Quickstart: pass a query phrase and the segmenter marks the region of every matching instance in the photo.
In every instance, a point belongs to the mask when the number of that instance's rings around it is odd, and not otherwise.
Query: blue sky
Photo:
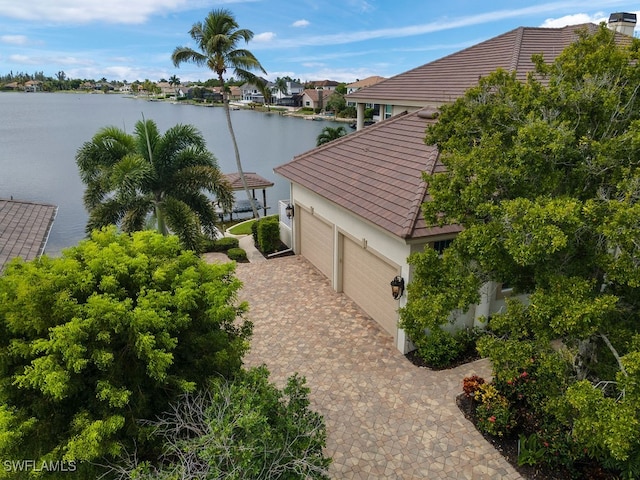
[[[177,75],[182,82],[212,78],[208,69],[185,64],[178,68],[173,67],[170,57],[175,46],[195,46],[187,32],[194,23],[203,20],[212,8],[227,8],[234,13],[241,27],[251,29],[255,35],[247,48],[254,52],[265,68],[269,79],[287,75],[303,81],[329,79],[348,83],[373,75],[388,77],[429,62],[520,26],[558,26],[606,20],[612,12],[640,12],[637,4],[630,1],[602,0],[579,1],[453,0],[185,0],[0,0],[0,74],[43,71],[49,77],[62,70],[71,78],[122,80],[132,81],[148,79],[155,81]]]

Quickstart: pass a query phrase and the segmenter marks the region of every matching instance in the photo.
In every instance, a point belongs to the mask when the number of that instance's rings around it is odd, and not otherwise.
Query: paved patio
[[[392,339],[346,297],[332,290],[327,279],[302,257],[292,256],[273,260],[238,265],[237,274],[245,284],[240,296],[251,303],[249,317],[254,323],[252,349],[245,362],[249,366],[265,363],[272,373],[272,380],[282,387],[286,378],[296,372],[304,375],[311,390],[312,406],[325,417],[328,436],[326,453],[334,459],[329,473],[335,479],[517,479],[522,478],[463,416],[455,404],[455,398],[461,391],[462,377],[475,373],[487,377],[491,371],[485,360],[451,370],[438,372],[416,367],[393,347]]]

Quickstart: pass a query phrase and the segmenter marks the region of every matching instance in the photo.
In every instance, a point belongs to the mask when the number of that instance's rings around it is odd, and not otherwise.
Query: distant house
[[[321,109],[325,107],[328,99],[332,93],[332,90],[314,89],[305,89],[302,95],[301,102],[303,107],[315,109],[319,108]]]
[[[290,238],[293,251],[307,258],[330,282],[333,288],[351,298],[393,338],[398,349],[405,353],[412,348],[404,331],[398,328],[398,308],[406,305],[406,294],[396,300],[391,293],[390,283],[397,275],[410,284],[413,272],[407,261],[409,254],[431,248],[442,252],[460,230],[459,226],[428,227],[423,217],[420,204],[428,200],[428,190],[422,174],[432,175],[444,170],[437,147],[424,144],[425,128],[435,120],[438,107],[461,96],[482,77],[499,68],[514,72],[521,79],[534,70],[531,54],[542,53],[546,62],[552,62],[561,51],[576,39],[576,28],[598,28],[590,24],[560,28],[518,28],[443,58],[354,92],[346,98],[357,103],[359,131],[297,156],[273,170],[291,183],[292,221],[280,221],[281,230],[288,229],[282,238]],[[473,326],[479,319],[499,310],[504,304],[505,293],[499,284],[488,282],[481,289],[481,301],[466,313],[459,313],[454,319],[459,326]],[[363,130],[362,115],[366,104],[379,104],[386,119]]]
[[[250,83],[245,83],[240,87],[242,94],[242,101],[246,102],[260,103],[265,104],[265,99],[263,94],[256,84]],[[267,89],[272,90],[274,85],[273,83],[265,79],[262,79],[266,84]]]
[[[323,80],[319,81],[315,81],[307,82],[306,87],[308,89],[320,89],[333,91],[339,86],[339,82],[328,80]]]
[[[385,77],[377,76],[371,76],[364,79],[351,83],[346,86],[347,91],[347,95],[355,92],[363,88],[369,87],[378,83],[386,79]]]
[[[42,86],[43,82],[42,81],[34,80],[30,80],[24,83],[24,91],[27,92],[35,92],[42,91]]]
[[[304,90],[304,86],[298,82],[292,81],[286,81],[286,91],[283,92],[277,89],[274,83],[271,89],[274,102],[277,105],[295,107],[302,106],[302,102],[301,98]]]

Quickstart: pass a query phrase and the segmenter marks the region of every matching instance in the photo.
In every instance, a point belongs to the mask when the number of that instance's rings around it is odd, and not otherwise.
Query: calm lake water
[[[56,255],[63,248],[74,245],[85,236],[86,213],[82,201],[84,187],[78,175],[75,159],[76,150],[102,127],[112,125],[132,133],[135,122],[143,117],[156,121],[161,132],[177,124],[193,124],[203,133],[209,150],[215,155],[222,173],[236,172],[235,159],[223,109],[161,102],[154,102],[117,95],[90,94],[0,93],[0,197],[55,204],[59,209],[47,246],[47,254]],[[277,212],[277,201],[289,198],[289,183],[273,173],[273,167],[287,162],[297,155],[315,147],[316,137],[325,126],[338,126],[335,122],[315,121],[245,110],[231,111],[244,171],[257,173],[276,184],[267,190],[267,203],[273,213]],[[247,196],[241,191],[236,193],[238,200]],[[256,196],[262,198],[261,190]]]

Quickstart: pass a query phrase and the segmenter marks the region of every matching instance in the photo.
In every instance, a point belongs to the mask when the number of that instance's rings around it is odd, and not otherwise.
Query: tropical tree
[[[317,137],[316,146],[320,146],[327,143],[339,138],[347,134],[346,129],[342,126],[337,127],[324,127],[321,132]]]
[[[274,83],[274,88],[276,93],[279,93],[285,96],[288,92],[287,80],[285,78],[281,77],[277,77]]]
[[[155,461],[162,448],[142,421],[156,419],[184,394],[205,389],[213,378],[233,378],[240,370],[251,332],[251,323],[240,319],[247,305],[236,300],[241,284],[234,275],[234,263],[208,265],[192,251],[184,250],[176,236],[164,237],[153,231],[118,234],[112,226],[93,233],[90,239],[64,251],[59,259],[44,257],[30,262],[14,261],[0,278],[0,459],[31,459],[32,467],[4,465],[0,478],[54,478],[75,479],[102,478],[96,465],[116,461],[120,456],[135,449],[142,460]],[[42,470],[43,462],[53,462],[59,475]]]
[[[159,465],[150,465],[131,454],[114,469],[119,478],[134,478],[142,480],[185,478],[246,479],[255,480],[288,479],[328,480],[327,468],[331,460],[322,453],[326,443],[326,431],[323,417],[310,409],[309,392],[304,379],[296,375],[290,377],[282,391],[268,381],[269,373],[265,366],[241,372],[231,381],[223,378],[214,379],[207,390],[193,394],[186,394],[161,418],[150,422],[156,436],[162,439],[164,446],[163,462]]]
[[[105,127],[79,149],[76,156],[81,178],[85,185],[84,203],[89,213],[87,232],[111,224],[119,225],[126,232],[144,229],[149,220],[163,236],[173,231],[180,239],[185,247],[197,250],[203,229],[208,235],[214,235],[217,217],[212,200],[207,194],[213,195],[224,208],[229,209],[233,203],[233,195],[230,186],[218,168],[215,158],[207,149],[201,133],[192,125],[176,125],[161,135],[152,119],[136,122],[135,135],[131,135],[116,127]]]
[[[246,29],[240,29],[234,16],[228,9],[213,9],[203,21],[194,24],[189,33],[191,37],[197,44],[199,51],[184,46],[176,47],[172,55],[172,61],[176,67],[185,62],[191,62],[201,66],[206,66],[216,74],[223,89],[223,104],[234,149],[237,169],[255,218],[259,217],[258,209],[248,186],[242,167],[239,150],[231,119],[229,104],[229,92],[226,86],[224,75],[231,69],[234,76],[244,81],[257,84],[257,76],[250,71],[257,70],[266,74],[264,69],[253,53],[245,49],[239,48],[240,42],[248,43],[253,37],[253,31]]]
[[[264,102],[267,107],[267,110],[270,111],[270,104],[272,100],[272,93],[271,88],[268,81],[259,77],[256,85],[258,89],[264,98]]]
[[[441,256],[431,248],[409,259],[416,272],[402,316],[402,325],[419,346],[429,342],[425,332],[445,326],[453,309],[466,310],[479,299],[478,286],[505,283],[513,290],[503,310],[487,319],[491,334],[480,341],[480,350],[493,361],[495,383],[514,405],[523,405],[545,430],[533,432],[545,439],[569,438],[568,444],[547,452],[561,451],[598,460],[634,479],[640,474],[640,266],[640,41],[628,38],[628,46],[618,46],[615,34],[603,25],[593,34],[585,32],[550,65],[535,55],[536,74],[521,83],[514,74],[500,71],[490,74],[453,104],[442,107],[438,122],[427,130],[426,143],[437,145],[447,172],[427,178],[431,200],[422,207],[429,225],[460,224],[464,229]],[[538,371],[531,384],[532,368]]]
[[[326,110],[333,111],[336,116],[342,111],[346,108],[346,100],[343,94],[334,91],[329,97],[327,101]]]
[[[173,75],[169,78],[168,82],[170,86],[178,87],[177,86],[181,83],[179,78],[175,75]],[[175,92],[177,95],[177,88],[175,88]]]

